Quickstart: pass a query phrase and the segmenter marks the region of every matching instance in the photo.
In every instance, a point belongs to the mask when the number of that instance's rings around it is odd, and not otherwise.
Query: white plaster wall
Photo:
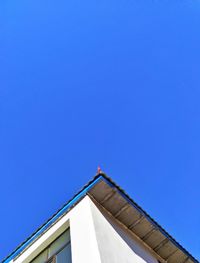
[[[19,256],[11,262],[16,263],[28,263],[63,232],[70,226],[71,245],[72,259],[72,263],[146,263],[158,263],[149,252],[144,248],[131,236],[122,229],[121,225],[118,225],[107,213],[100,211],[87,195],[69,212],[64,216]]]
[[[30,246],[19,256],[9,263],[29,263],[33,259],[43,250],[51,243],[63,232],[70,226],[71,247],[72,257],[72,263],[101,263],[100,258],[95,232],[91,211],[90,204],[90,200],[88,196],[86,196],[69,212],[64,216],[37,240]]]
[[[126,230],[113,218],[108,214],[104,212],[104,213],[97,208],[93,202],[90,202],[96,234],[98,245],[102,263],[159,263],[150,253],[146,248],[139,244],[137,240],[135,240],[133,236]]]
[[[91,201],[87,195],[72,211],[70,218],[71,239],[72,255],[72,263],[101,263],[96,237],[93,221],[90,205]]]

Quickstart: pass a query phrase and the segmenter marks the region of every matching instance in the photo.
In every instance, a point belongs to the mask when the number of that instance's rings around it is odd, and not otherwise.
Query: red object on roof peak
[[[97,169],[97,174],[100,174],[102,171],[99,165]]]

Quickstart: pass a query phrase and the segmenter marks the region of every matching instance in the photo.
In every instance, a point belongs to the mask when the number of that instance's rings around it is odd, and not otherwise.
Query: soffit
[[[153,219],[139,206],[119,187],[109,178],[104,176],[104,180],[100,181],[89,190],[89,195],[93,198],[110,213],[118,220],[122,223],[134,234],[151,249],[161,258],[166,262],[171,263],[186,263],[199,262],[192,256],[174,239]]]

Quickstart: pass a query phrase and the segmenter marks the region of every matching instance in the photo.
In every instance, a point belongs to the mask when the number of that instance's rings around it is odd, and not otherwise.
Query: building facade
[[[31,236],[6,258],[2,263],[97,263],[179,263],[188,263],[199,262],[174,239],[140,207],[118,186],[109,178],[101,172],[90,182],[52,217]]]

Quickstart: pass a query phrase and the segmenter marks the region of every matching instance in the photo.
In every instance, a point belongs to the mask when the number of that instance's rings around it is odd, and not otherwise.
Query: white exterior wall
[[[19,256],[11,262],[18,263],[28,263],[36,256],[65,230],[70,227],[72,258],[72,263],[146,263],[157,263],[157,260],[141,245],[114,220],[108,215],[100,211],[87,195],[68,213],[64,216],[29,247]]]
[[[90,202],[91,209],[93,216],[94,223],[96,235],[102,263],[145,263],[159,263],[150,253],[147,249],[140,244],[138,242],[126,229],[107,213],[99,210],[94,204],[95,203]]]
[[[70,219],[71,244],[72,250],[72,263],[101,263],[96,237],[93,221],[90,205],[91,201],[87,195],[72,211]]]

